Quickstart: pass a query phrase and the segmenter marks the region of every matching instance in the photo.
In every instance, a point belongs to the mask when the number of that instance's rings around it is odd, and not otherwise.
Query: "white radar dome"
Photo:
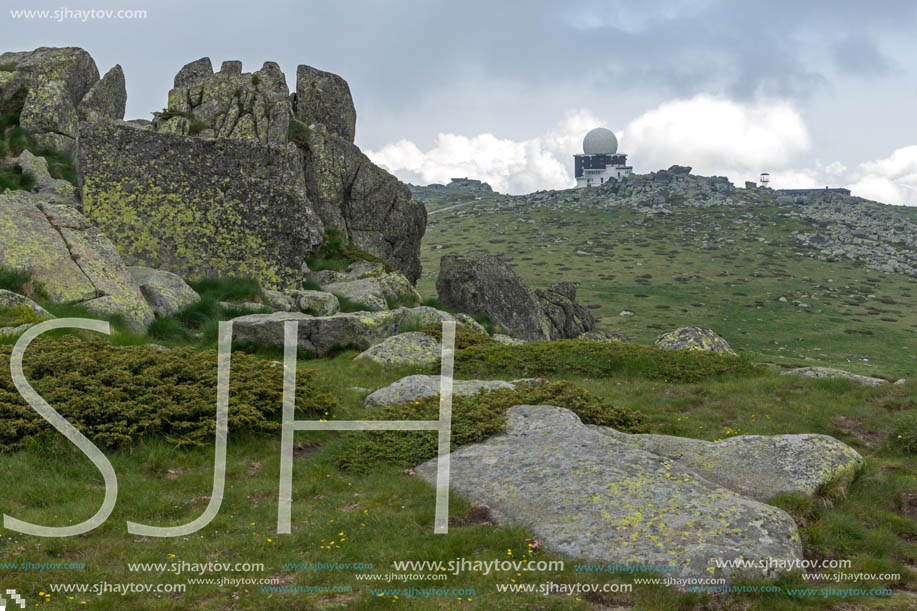
[[[615,154],[617,150],[618,143],[615,135],[611,130],[599,127],[592,130],[587,133],[583,141],[583,152],[588,155]]]

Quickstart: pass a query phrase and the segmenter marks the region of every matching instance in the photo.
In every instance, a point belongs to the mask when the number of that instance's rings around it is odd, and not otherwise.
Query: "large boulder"
[[[418,332],[407,332],[395,335],[386,339],[380,343],[372,346],[358,355],[355,359],[368,359],[383,365],[396,367],[407,366],[425,366],[434,364],[442,356],[442,346],[440,342],[426,333]]]
[[[387,172],[373,164],[352,142],[338,136],[329,128],[322,124],[306,125],[297,121],[295,126],[299,134],[294,141],[302,153],[308,192],[327,228],[339,230],[358,248],[385,260],[415,284],[420,275],[419,247],[426,227],[426,210],[423,204],[413,200],[409,188]]]
[[[315,251],[323,238],[323,227],[307,198],[299,156],[287,147],[266,146],[249,139],[201,139],[140,129],[113,122],[82,123],[79,145],[78,163],[84,213],[112,239],[129,263],[166,270],[191,278],[212,275],[253,277],[268,289],[300,288],[305,257]]]
[[[12,269],[29,271],[35,281],[42,285],[52,303],[78,303],[102,315],[119,314],[136,330],[144,330],[153,319],[153,314],[114,246],[104,234],[75,209],[66,205],[46,203],[42,196],[21,191],[8,191],[0,194],[0,266]]]
[[[515,406],[508,410],[504,433],[484,442],[460,448],[450,454],[450,487],[473,503],[487,504],[496,523],[521,525],[540,539],[547,550],[582,561],[609,564],[678,565],[678,578],[723,577],[730,583],[743,578],[775,578],[777,565],[787,566],[802,560],[802,548],[795,522],[787,513],[723,487],[671,459],[632,446],[585,425],[572,411],[552,406]],[[415,468],[417,474],[433,484],[437,476],[436,458]],[[742,572],[717,565],[740,560],[772,560]]]
[[[27,94],[21,110],[20,125],[31,133],[40,146],[47,146],[72,153],[75,147],[79,122],[77,110],[82,100],[99,80],[99,71],[92,57],[83,49],[74,47],[62,48],[41,47],[32,51],[3,53],[0,57],[0,65],[12,66],[12,71],[5,74],[0,92],[0,97],[7,97],[21,88],[26,90]]]
[[[436,285],[439,301],[448,307],[470,314],[483,314],[518,337],[530,340],[540,340],[549,339],[551,335],[550,329],[543,317],[540,304],[522,278],[501,258],[487,255],[473,256],[447,255],[441,258],[440,270]]]
[[[503,258],[486,255],[472,256],[446,255],[441,258],[440,271],[436,284],[439,300],[445,305],[469,314],[483,314],[519,338],[532,341],[576,338],[595,329],[595,320],[590,311],[576,301],[576,284],[569,282],[557,283],[549,288],[532,291],[525,282]]]
[[[700,350],[729,355],[736,355],[735,351],[731,348],[727,341],[711,329],[694,326],[685,326],[658,336],[655,346],[662,349],[677,350]]]
[[[417,400],[430,396],[438,395],[440,391],[440,376],[434,375],[412,375],[400,379],[393,383],[377,390],[366,397],[364,401],[364,407],[376,407]],[[507,389],[512,390],[516,388],[514,384],[500,380],[487,381],[481,380],[452,380],[452,391],[454,396],[468,396],[473,395],[482,390]]]
[[[576,301],[576,284],[571,282],[563,282],[552,285],[549,289],[536,289],[535,294],[540,303],[543,315],[550,322],[550,340],[576,338],[585,333],[593,332],[595,328],[595,319],[589,310]]]
[[[350,347],[364,350],[398,333],[403,311],[340,313],[330,316],[317,317],[298,312],[277,312],[270,314],[252,314],[232,319],[234,341],[280,347],[284,346],[284,322],[298,321],[298,347],[311,352],[320,357],[333,348]]]
[[[141,266],[128,267],[128,269],[154,313],[160,316],[169,316],[196,302],[200,301],[200,295],[195,291],[179,276],[170,272]]]
[[[317,123],[325,126],[338,137],[353,143],[355,136],[356,114],[350,90],[346,81],[338,75],[322,71],[307,65],[299,65],[297,69],[297,79],[294,106],[296,118],[307,126]]]

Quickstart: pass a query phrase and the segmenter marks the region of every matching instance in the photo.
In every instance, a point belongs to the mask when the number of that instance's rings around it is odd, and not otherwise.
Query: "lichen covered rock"
[[[558,407],[522,405],[509,408],[503,434],[450,453],[451,487],[469,501],[489,506],[496,523],[521,525],[537,536],[547,550],[587,562],[628,564],[679,565],[673,576],[698,578],[723,577],[730,583],[743,578],[774,578],[777,574],[773,564],[740,571],[717,565],[735,560],[773,559],[788,565],[802,559],[802,547],[794,520],[784,511],[740,495],[714,483],[673,460],[636,448],[581,423],[573,412]],[[437,459],[414,468],[427,482],[436,482]]]
[[[662,349],[681,350],[704,350],[720,354],[735,355],[735,351],[729,346],[728,342],[711,329],[694,326],[685,326],[669,332],[662,334],[657,338],[655,346]]]
[[[103,315],[119,314],[136,330],[144,330],[153,319],[153,313],[124,264],[117,250],[107,237],[76,210],[66,205],[46,203],[40,195],[17,191],[8,191],[0,195],[0,266],[30,272],[34,280],[42,285],[53,303],[77,302]]]
[[[782,375],[792,375],[815,378],[846,379],[862,384],[870,386],[876,386],[889,383],[886,379],[861,375],[834,368],[818,367],[812,367],[797,368],[782,372]]]
[[[196,302],[200,301],[200,295],[195,291],[179,276],[170,272],[141,266],[128,267],[128,269],[154,313],[160,316],[169,316]]]
[[[429,396],[437,395],[440,391],[440,376],[430,375],[413,375],[402,378],[391,384],[375,391],[365,398],[364,407],[375,407],[416,400]],[[488,390],[500,388],[514,390],[516,385],[500,380],[487,381],[483,380],[452,380],[453,396],[468,396],[473,395],[482,390]]]
[[[396,367],[407,366],[424,366],[434,364],[442,356],[442,345],[434,338],[422,332],[408,332],[392,336],[380,343],[371,347],[358,355],[356,359],[368,359],[383,365]]]
[[[120,120],[124,118],[127,96],[124,73],[120,65],[115,65],[92,87],[81,101],[77,109],[80,121]]]
[[[320,244],[324,230],[306,195],[299,155],[284,147],[264,146],[253,140],[206,140],[131,128],[119,123],[83,123],[78,158],[84,212],[111,238],[129,263],[171,271],[189,279],[209,275],[252,277],[270,289],[298,288],[301,284],[303,262]]]
[[[307,65],[300,65],[297,69],[297,80],[294,106],[296,118],[307,126],[317,123],[324,125],[337,136],[353,144],[355,136],[356,113],[348,84],[344,79],[335,74],[322,71]]]

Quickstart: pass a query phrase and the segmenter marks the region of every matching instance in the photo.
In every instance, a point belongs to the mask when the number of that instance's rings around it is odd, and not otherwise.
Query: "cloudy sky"
[[[341,74],[350,84],[358,113],[357,144],[375,160],[406,181],[423,184],[465,175],[486,180],[500,191],[515,193],[572,186],[572,154],[580,152],[582,136],[595,125],[613,129],[636,172],[649,172],[675,163],[694,166],[696,173],[725,175],[738,184],[768,170],[774,187],[849,186],[856,194],[898,204],[917,205],[917,1],[772,0],[768,3],[732,0],[664,0],[639,3],[599,0],[556,2],[528,0],[219,1],[128,0],[4,1],[2,50],[74,45],[90,50],[102,72],[120,62],[128,79],[128,118],[145,118],[164,106],[174,73],[184,64],[206,54],[218,65],[224,59],[241,59],[246,70],[256,70],[265,59],[279,62],[292,86],[300,62]],[[12,9],[145,9],[146,19],[13,19]]]

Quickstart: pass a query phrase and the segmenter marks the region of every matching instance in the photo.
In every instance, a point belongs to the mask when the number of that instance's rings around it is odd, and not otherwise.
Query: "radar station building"
[[[595,128],[587,133],[583,141],[583,154],[574,154],[575,168],[576,188],[600,186],[611,180],[619,180],[631,174],[633,167],[627,165],[627,155],[617,153],[618,142],[613,132],[605,128]]]

